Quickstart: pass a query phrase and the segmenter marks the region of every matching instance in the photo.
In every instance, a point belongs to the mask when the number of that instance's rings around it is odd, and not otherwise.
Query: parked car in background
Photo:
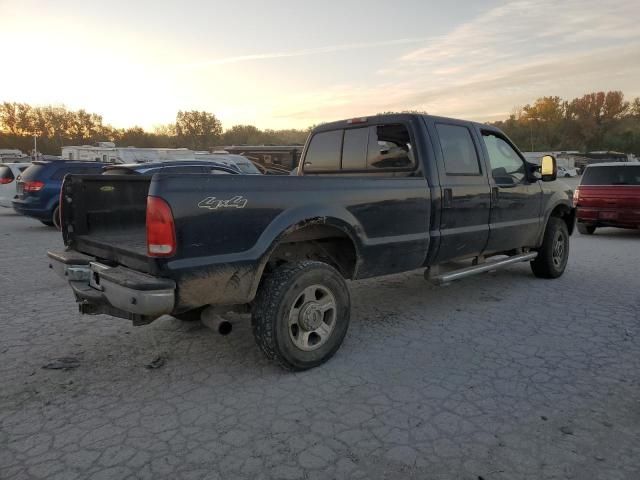
[[[90,162],[55,160],[40,160],[34,162],[21,174],[16,186],[16,195],[12,201],[12,206],[16,212],[39,220],[46,225],[59,228],[59,212],[58,207],[61,187],[64,176],[69,173],[78,174],[100,174],[104,164],[99,162]]]
[[[575,168],[568,167],[558,166],[558,174],[557,172],[558,177],[562,177],[566,178],[578,176],[579,175],[579,171]]]
[[[7,208],[11,208],[11,202],[16,194],[17,179],[22,172],[32,164],[30,163],[0,163],[0,206]]]
[[[597,227],[640,228],[640,163],[610,162],[612,163],[592,164],[586,167],[580,184],[574,193],[574,203],[576,207],[577,227],[579,232],[583,234],[593,234]]]
[[[200,160],[194,161],[151,162],[145,163],[110,165],[103,167],[103,175],[128,175],[133,174],[150,176],[157,173],[189,173],[212,174],[242,174],[238,167],[226,165],[214,161]]]
[[[241,155],[225,153],[200,153],[196,152],[195,157],[198,160],[209,160],[217,163],[237,170],[237,173],[246,174],[260,174],[262,173],[251,160]]]

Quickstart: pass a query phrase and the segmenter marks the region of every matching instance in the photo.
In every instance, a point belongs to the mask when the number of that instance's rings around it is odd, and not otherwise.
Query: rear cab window
[[[623,165],[593,166],[588,166],[585,170],[582,180],[580,184],[587,186],[594,186],[603,185],[607,186],[616,185],[625,185],[640,186],[640,165]]]
[[[401,124],[383,124],[371,126],[340,129],[316,133],[311,139],[305,156],[303,168],[306,173],[359,173],[393,171],[412,171],[416,165],[415,157],[409,132],[406,126]]]

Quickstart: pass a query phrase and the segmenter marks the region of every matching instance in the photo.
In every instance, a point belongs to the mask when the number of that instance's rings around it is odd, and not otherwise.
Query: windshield
[[[246,163],[242,162],[237,162],[235,164],[239,170],[243,173],[248,174],[258,174],[262,173],[259,170],[253,163],[249,162]]]
[[[623,165],[618,166],[591,166],[586,168],[581,184],[582,185],[640,185],[640,165],[635,166]]]

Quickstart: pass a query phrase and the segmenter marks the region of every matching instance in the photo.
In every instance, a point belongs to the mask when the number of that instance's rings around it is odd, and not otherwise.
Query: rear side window
[[[591,166],[587,167],[584,173],[581,185],[632,185],[636,186],[640,185],[640,165],[636,166],[621,165],[619,166]]]
[[[9,167],[5,165],[4,166],[0,166],[0,184],[5,183],[9,183],[15,179],[14,175],[10,167]]]
[[[322,171],[339,170],[340,166],[340,158],[342,143],[342,130],[331,131],[318,133],[311,139],[305,159],[305,170],[310,171]]]
[[[473,142],[470,131],[465,127],[457,125],[441,124],[435,124],[437,129],[445,165],[445,170],[448,175],[479,175],[481,172],[478,157]]]
[[[45,171],[48,165],[33,164],[26,169],[21,175],[21,179],[25,181],[29,181],[38,179],[43,177],[46,172]]]

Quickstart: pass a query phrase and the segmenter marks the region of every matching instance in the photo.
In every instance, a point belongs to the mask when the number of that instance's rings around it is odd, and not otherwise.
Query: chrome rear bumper
[[[81,312],[88,314],[106,314],[129,319],[141,324],[150,322],[162,315],[171,313],[174,309],[176,284],[173,280],[156,277],[120,266],[112,267],[96,262],[95,258],[73,251],[61,252],[48,252],[50,267],[60,276],[68,281],[76,297]]]

